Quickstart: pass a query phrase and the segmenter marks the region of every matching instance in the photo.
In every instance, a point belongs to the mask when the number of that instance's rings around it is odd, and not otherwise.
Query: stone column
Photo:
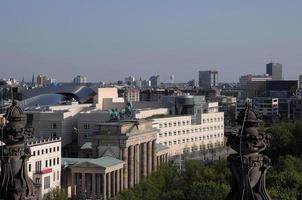
[[[148,164],[147,166],[148,176],[150,176],[152,172],[152,142],[150,142],[152,141],[148,142],[148,148],[147,146],[148,150]]]
[[[156,154],[156,140],[153,140],[152,143],[152,155],[153,163],[152,167],[153,171],[156,171],[157,167],[156,168],[157,163]]]
[[[90,198],[91,196],[91,188],[92,190],[91,185],[92,178],[91,175],[93,174],[87,173],[85,179],[86,177],[86,198]]]
[[[75,178],[76,179],[75,175],[76,174],[71,171],[71,198],[74,198],[75,196],[75,180],[76,182]],[[68,183],[68,179],[66,182]]]
[[[81,186],[81,191],[82,195],[86,193],[85,190],[85,186],[86,188],[85,183],[85,173],[80,173],[82,174],[81,177],[82,175]]]
[[[143,165],[143,177],[146,177],[147,175],[147,143],[143,143],[143,161],[142,159]]]
[[[111,173],[111,177],[112,183],[111,182],[112,190],[112,196],[115,196],[116,192],[116,173],[115,175],[116,171],[114,171]]]
[[[129,182],[128,186],[131,187],[135,186],[134,185],[134,146],[130,146],[129,149],[129,164],[128,169],[129,173],[128,171],[129,175]]]
[[[123,191],[124,189],[124,177],[123,179],[124,175],[124,172],[122,168],[120,171],[120,182],[121,180],[120,187],[120,191]]]
[[[120,181],[120,169],[119,169],[115,172],[117,173],[116,176],[116,193],[118,194],[120,191],[120,184],[121,186]]]
[[[140,145],[135,145],[135,163],[134,161],[135,165],[135,184],[139,184],[140,180],[140,161],[141,163],[140,159],[139,154],[140,156],[139,152],[140,148],[139,149]]]
[[[94,173],[90,174],[92,175],[92,193],[91,191],[92,195],[91,193],[92,198],[95,198],[97,194],[96,193],[96,174]]]
[[[161,155],[161,157],[160,155],[161,165],[164,165],[164,155]]]
[[[78,197],[80,195],[82,187],[81,189],[80,184],[81,186],[80,179],[80,174],[79,173],[75,173],[76,181],[76,191],[75,196]]]
[[[99,198],[101,193],[101,182],[100,178],[101,180],[101,175],[99,174],[95,174],[96,176],[96,194],[97,198]]]
[[[103,175],[103,184],[102,182],[103,190],[103,199],[106,200],[107,198],[106,191],[107,193],[106,185],[107,187],[107,181],[106,177],[107,179],[107,175],[105,172]]]
[[[157,158],[157,169],[159,169],[160,165],[160,160],[158,156]]]
[[[129,166],[128,161],[128,148],[124,148],[123,151],[123,159],[122,159],[125,163],[123,170],[123,188],[127,189],[128,187],[128,164]]]
[[[108,196],[107,194],[108,198],[112,197],[111,192],[111,172],[107,173],[107,190]]]

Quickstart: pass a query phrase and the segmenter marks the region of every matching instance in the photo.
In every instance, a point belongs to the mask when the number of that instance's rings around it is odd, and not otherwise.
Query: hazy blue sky
[[[197,78],[199,70],[214,69],[219,70],[220,81],[237,81],[241,74],[252,73],[261,74],[265,73],[265,64],[271,60],[282,63],[285,78],[296,79],[302,71],[302,0],[148,0],[91,0],[87,1],[83,0],[19,0],[1,0],[0,5],[0,77],[15,77],[21,79],[23,75],[26,80],[30,80],[33,73],[42,73],[59,81],[70,80],[78,74],[83,74],[93,81],[101,80],[110,81],[121,79],[129,75],[146,78],[154,74],[160,74],[162,80],[168,80],[169,74],[174,73],[176,82]]]

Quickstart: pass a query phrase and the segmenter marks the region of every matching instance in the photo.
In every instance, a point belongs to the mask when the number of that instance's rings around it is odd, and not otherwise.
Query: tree
[[[68,195],[66,189],[57,187],[52,189],[51,189],[48,193],[44,195],[43,200],[64,200],[68,199]]]

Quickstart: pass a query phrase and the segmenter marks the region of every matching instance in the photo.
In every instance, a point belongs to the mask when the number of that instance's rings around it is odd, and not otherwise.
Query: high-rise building
[[[158,75],[154,75],[156,76],[151,76],[149,80],[151,81],[151,87],[154,87],[155,88],[160,86],[160,76]]]
[[[170,78],[170,83],[174,83],[174,78],[175,78],[173,74],[171,74],[169,78]]]
[[[282,73],[282,64],[278,63],[271,63],[273,62],[269,63],[266,66],[266,73],[270,75],[272,78],[272,80],[283,80]]]
[[[79,85],[87,83],[87,78],[85,76],[79,75],[77,76],[73,79],[73,83],[75,84],[79,84]]]
[[[299,78],[299,88],[302,88],[302,75],[300,75]]]
[[[45,75],[41,74],[37,76],[37,86],[40,87],[44,87],[46,84],[47,77]]]
[[[35,86],[35,75],[33,73],[32,80],[32,86]]]
[[[147,87],[151,87],[151,81],[149,80],[143,80],[142,83],[142,87],[149,88]]]
[[[130,86],[133,86],[135,82],[135,78],[132,76],[127,77],[125,79],[125,83]]]
[[[218,71],[209,70],[207,71],[199,71],[199,86],[205,88],[210,88],[218,86]]]

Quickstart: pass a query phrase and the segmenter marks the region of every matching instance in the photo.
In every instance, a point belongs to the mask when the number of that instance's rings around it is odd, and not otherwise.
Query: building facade
[[[27,116],[27,124],[34,128],[34,132],[35,136],[40,137],[62,137],[62,145],[64,146],[72,142],[76,136],[75,129],[77,126],[77,122],[78,114],[82,111],[88,109],[92,105],[88,104],[74,104],[72,105],[63,105],[43,107],[31,109],[24,112]]]
[[[267,122],[274,122],[278,120],[279,118],[278,102],[278,98],[266,97],[255,97],[254,99],[253,97],[253,102],[254,110],[259,114],[262,119],[263,120]]]
[[[28,176],[32,179],[35,185],[39,190],[40,199],[52,189],[61,186],[61,138],[49,138],[45,139],[41,138],[34,138],[33,140],[27,143],[30,149],[32,155],[29,159],[27,163]]]
[[[151,87],[156,88],[160,87],[160,76],[158,75],[153,75],[155,76],[151,76],[149,80],[150,80],[151,84]]]
[[[266,64],[266,73],[270,75],[272,78],[272,80],[283,80],[282,69],[282,64],[278,63],[271,63],[273,62]]]
[[[204,150],[224,146],[224,112],[218,112],[218,103],[209,103],[209,105],[205,112],[206,113],[198,113],[196,118],[190,115],[186,116],[170,116],[152,119],[154,128],[159,129],[159,133],[157,135],[157,142],[165,146],[169,147],[169,156],[179,155],[184,153]]]
[[[263,75],[255,75],[249,74],[247,75],[241,76],[239,82],[241,90],[242,89],[246,89],[247,84],[248,82],[261,81],[267,81],[272,80],[272,77],[267,74]]]
[[[46,85],[47,77],[44,75],[41,74],[37,76],[37,86],[40,87],[44,87]]]
[[[73,79],[73,83],[79,85],[87,83],[87,77],[80,75],[77,76]]]
[[[199,71],[199,87],[208,88],[217,87],[218,85],[218,71],[208,70],[210,71]]]
[[[140,100],[140,89],[136,88],[131,88],[127,89],[127,100],[130,102],[139,102]]]

